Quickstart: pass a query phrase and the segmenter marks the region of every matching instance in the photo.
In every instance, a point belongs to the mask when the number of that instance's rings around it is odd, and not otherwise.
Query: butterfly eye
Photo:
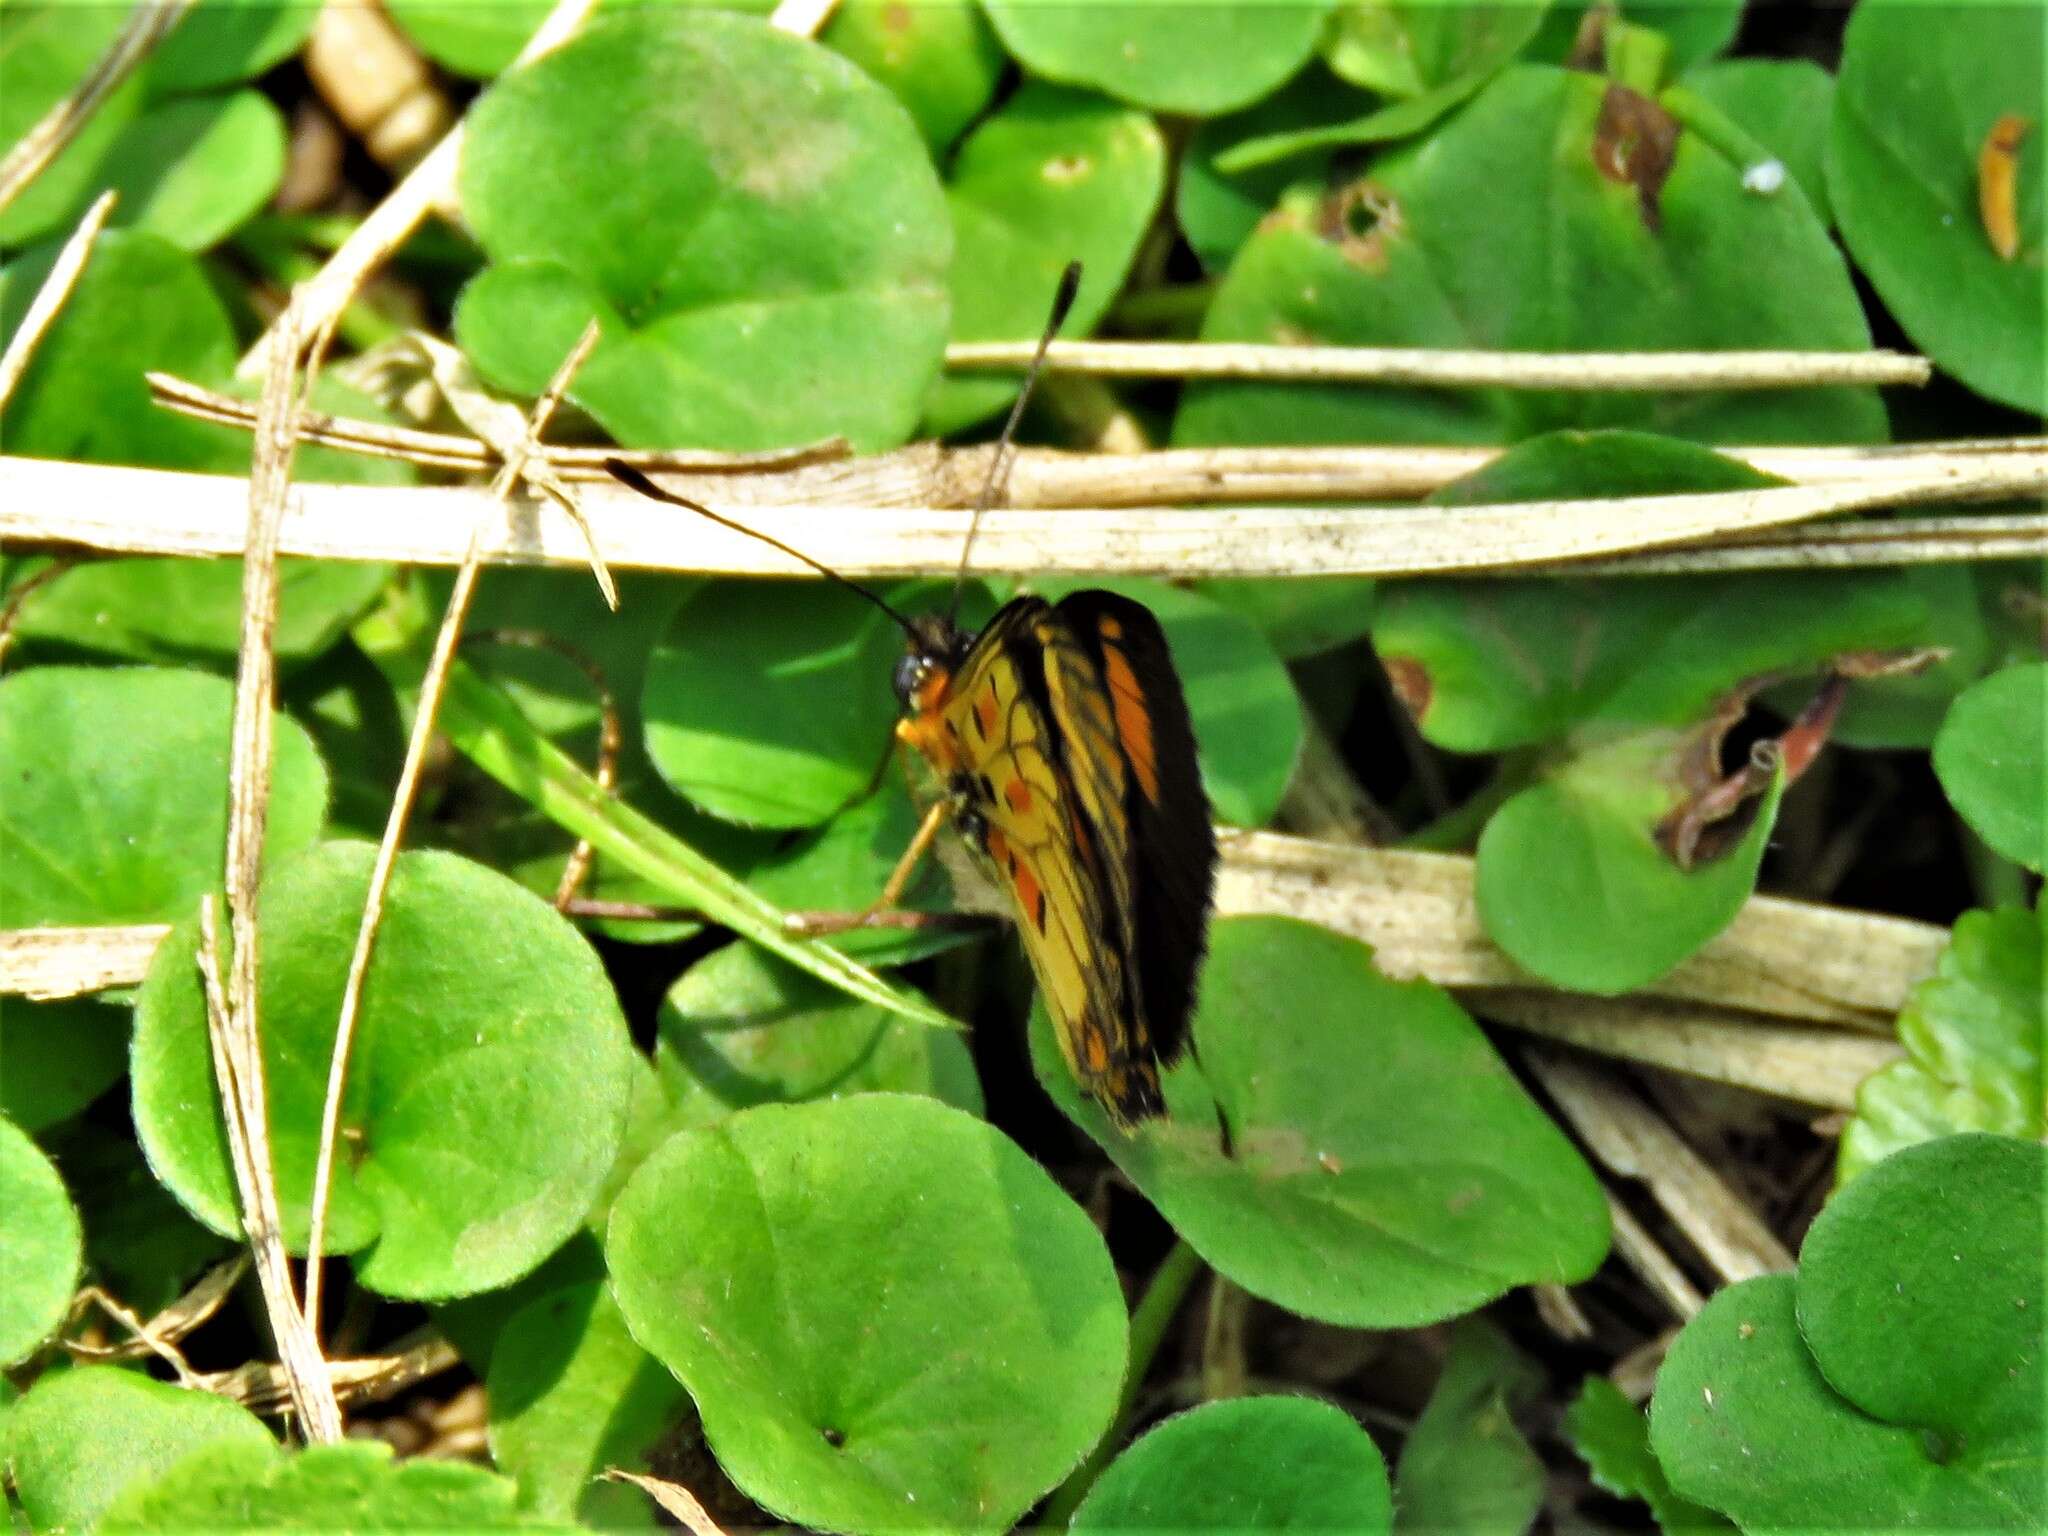
[[[901,706],[907,710],[911,708],[916,690],[925,669],[924,659],[914,652],[903,655],[895,666],[892,682],[894,690]]]

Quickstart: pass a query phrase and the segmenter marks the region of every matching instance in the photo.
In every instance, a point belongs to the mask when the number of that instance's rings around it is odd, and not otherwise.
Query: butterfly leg
[[[953,809],[950,801],[942,799],[934,802],[926,812],[912,840],[890,875],[879,897],[864,910],[857,913],[791,913],[788,918],[789,929],[810,937],[817,937],[864,927],[883,926],[886,919],[894,910],[918,865],[929,850]]]

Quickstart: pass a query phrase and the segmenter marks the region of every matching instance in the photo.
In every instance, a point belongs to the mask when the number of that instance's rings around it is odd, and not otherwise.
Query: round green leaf
[[[1967,6],[1930,27],[1924,7],[1898,0],[1872,0],[1856,9],[1847,28],[1827,150],[1828,193],[1848,248],[1906,332],[1935,362],[1979,393],[2030,412],[2048,411],[2048,370],[2042,301],[2043,180],[2044,18],[2031,6]],[[2014,113],[2034,123],[2022,144],[2013,185],[2019,248],[2010,260],[1995,251],[1979,208],[1979,156],[1997,120]]]
[[[98,181],[121,194],[111,223],[147,230],[191,252],[209,249],[259,210],[277,189],[285,167],[285,123],[277,108],[257,90],[179,98],[149,107],[126,125],[109,150]]]
[[[1405,1525],[1412,1530],[1526,1532],[1544,1504],[1546,1468],[1517,1427],[1511,1411],[1533,1397],[1542,1386],[1542,1373],[1485,1319],[1471,1316],[1450,1325],[1450,1351],[1430,1399],[1404,1440],[1395,1471],[1395,1495]]]
[[[620,442],[755,448],[841,435],[863,450],[891,447],[910,436],[945,343],[950,240],[941,190],[914,125],[889,94],[840,57],[748,17],[652,7],[602,21],[541,61],[505,77],[470,111],[461,174],[463,210],[493,264],[464,289],[455,316],[457,337],[480,371],[505,388],[537,394],[593,315],[604,323],[604,336],[570,391]],[[534,177],[534,166],[605,165],[603,177]]]
[[[1426,982],[1396,983],[1379,974],[1365,945],[1288,918],[1238,918],[1215,923],[1192,1027],[1195,1052],[1166,1075],[1170,1116],[1122,1134],[1078,1091],[1057,1053],[1041,1006],[1034,1016],[1031,1041],[1036,1074],[1063,1111],[1093,1136],[1181,1235],[1219,1272],[1254,1294],[1312,1318],[1359,1327],[1406,1327],[1460,1315],[1520,1284],[1583,1279],[1605,1254],[1610,1229],[1598,1181],[1556,1127],[1531,1103],[1477,1027],[1447,994]]]
[[[22,606],[20,636],[108,656],[169,663],[196,661],[220,663],[238,653],[243,575],[241,561],[175,558],[94,561],[71,569],[36,591]],[[372,603],[390,578],[390,566],[365,562],[286,559],[279,562],[280,606],[274,653],[287,667],[311,659],[339,641],[350,623]]]
[[[2039,873],[2048,867],[2048,807],[2043,785],[2048,785],[2048,663],[2032,663],[2003,669],[1973,685],[1956,699],[1933,744],[1933,766],[1949,799],[1971,828],[1997,853]]]
[[[893,92],[910,113],[934,154],[944,152],[993,100],[1007,61],[980,7],[965,0],[921,0],[911,5],[898,0],[843,0],[819,38]]]
[[[218,469],[248,465],[248,438],[227,428],[188,420],[152,405],[143,374],[152,369],[204,381],[225,378],[236,364],[235,338],[226,312],[196,260],[158,236],[139,231],[113,231],[102,235],[56,323],[43,338],[0,423],[10,453],[35,457],[145,464],[166,468]],[[57,256],[54,240],[13,260],[0,273],[0,331],[11,336]]]
[[[6,1067],[0,1074],[0,1114],[32,1134],[82,1111],[124,1075],[127,1065],[129,1024],[127,1011],[87,998],[38,1003],[22,997],[0,998],[0,1031],[5,1031],[0,1056]]]
[[[893,710],[888,681],[903,638],[894,623],[850,591],[818,583],[721,581],[705,584],[683,601],[651,655],[641,702],[648,756],[670,788],[712,814],[745,824],[785,828],[816,825],[847,804],[866,786],[889,746]]]
[[[146,68],[152,95],[202,91],[257,77],[298,51],[316,22],[319,6],[303,3],[281,3],[277,0],[200,0],[151,54]]]
[[[1742,167],[1678,123],[1669,174],[1653,193],[1603,172],[1619,152],[1600,127],[1609,86],[1596,77],[1538,66],[1511,66],[1427,140],[1387,155],[1347,185],[1291,192],[1243,246],[1208,311],[1202,334],[1210,340],[1551,350],[1791,348],[1867,350],[1870,334],[1843,261],[1802,199],[1758,199],[1741,187]],[[1882,404],[1873,390],[1644,393],[1434,390],[1236,381],[1205,383],[1187,390],[1173,431],[1177,442],[1505,442],[1564,427],[1636,427],[1708,442],[1874,441],[1887,432]],[[1635,98],[1639,113],[1663,110]]]
[[[1856,1114],[1843,1130],[1837,1174],[1838,1188],[1900,1148],[1959,1131],[1988,1131],[2038,1142],[2048,1130],[2048,1106],[2042,1090],[2043,1040],[2048,1032],[2048,941],[2039,916],[2019,909],[1967,912],[1960,917],[1931,977],[1917,985],[1897,1024],[1907,1057],[1866,1078],[1858,1089]]]
[[[1514,795],[1489,820],[1477,846],[1476,894],[1479,913],[1488,936],[1519,965],[1554,985],[1607,996],[1633,990],[1663,976],[1725,928],[1752,893],[1784,788],[1784,774],[1777,774],[1736,844],[1689,871],[1679,869],[1654,832],[1679,801],[1671,760],[1688,738],[1669,731],[1634,732],[1568,760],[1547,779]]]
[[[597,1481],[608,1467],[644,1470],[648,1448],[688,1412],[688,1397],[669,1371],[634,1342],[614,1300],[602,1282],[593,1282],[539,1298],[511,1317],[493,1348],[488,1380],[489,1438],[494,1467],[519,1482],[519,1508],[546,1518],[606,1530],[647,1526],[645,1496],[625,1485]]]
[[[1002,1135],[973,1117],[923,1098],[878,1094],[810,1104],[752,1108],[708,1129],[681,1132],[641,1167],[614,1208],[607,1251],[617,1297],[636,1338],[688,1386],[720,1464],[743,1490],[777,1515],[820,1529],[861,1533],[921,1528],[1003,1530],[1070,1470],[1110,1423],[1125,1365],[1127,1321],[1114,1271],[1095,1228],[1048,1176]]]
[[[1808,59],[1743,59],[1714,62],[1686,74],[1683,87],[1724,113],[1737,127],[1773,155],[1807,198],[1824,224],[1831,221],[1824,170],[1827,135],[1835,85],[1832,76]],[[1757,195],[1769,195],[1758,182]]]
[[[6,1456],[20,1503],[34,1530],[86,1530],[93,1528],[107,1509],[129,1489],[143,1486],[199,1448],[216,1443],[250,1447],[267,1456],[275,1449],[273,1438],[254,1415],[225,1397],[157,1382],[138,1372],[109,1366],[80,1366],[45,1374],[10,1415],[6,1431]]]
[[[483,79],[494,77],[510,65],[553,8],[549,0],[494,0],[486,5],[471,0],[386,0],[386,8],[401,30],[429,59],[456,73]]]
[[[986,10],[1005,46],[1030,72],[1056,81],[1095,87],[1138,107],[1204,117],[1245,107],[1285,81],[1308,59],[1332,6],[1332,0],[1254,0],[1226,7],[1169,0],[1095,6],[1073,4],[1070,0],[986,0]]]
[[[582,1222],[620,1146],[630,1085],[630,1050],[618,1006],[598,958],[564,918],[507,878],[448,854],[418,851],[397,861],[367,979],[352,1051],[326,1239],[330,1251],[356,1253],[361,1281],[386,1295],[421,1298],[463,1295],[505,1284],[534,1268]],[[286,1241],[301,1252],[335,1021],[374,849],[338,842],[313,849],[268,880],[261,899],[261,1006],[273,1149]],[[137,1132],[153,1166],[182,1203],[210,1227],[232,1235],[240,1230],[232,1173],[215,1097],[194,923],[188,920],[166,940],[139,995],[133,1067]]]
[[[1970,1134],[1901,1150],[1841,1192],[1817,1218],[1804,1244],[1799,1272],[1747,1281],[1718,1293],[1676,1339],[1660,1372],[1651,1412],[1651,1447],[1679,1493],[1729,1514],[1750,1534],[1811,1529],[2036,1530],[2048,1524],[2048,1466],[2039,1308],[2044,1294],[2043,1203],[2048,1184],[2048,1149],[2003,1137]]]
[[[928,1028],[848,996],[752,946],[735,942],[697,962],[670,988],[658,1016],[657,1067],[670,1108],[666,1122],[675,1128],[710,1125],[755,1104],[804,1101],[880,1091],[926,1094],[977,1115],[984,1106],[972,1059],[959,1034]]]
[[[286,1453],[276,1445],[218,1444],[194,1452],[152,1483],[130,1490],[108,1510],[99,1532],[158,1532],[181,1530],[418,1531],[445,1532],[536,1527],[515,1508],[515,1484],[475,1466],[426,1458],[398,1462],[390,1445],[359,1441]]]
[[[24,1132],[8,1120],[0,1119],[0,1365],[12,1365],[34,1352],[60,1325],[69,1307],[80,1264],[81,1238],[79,1220],[56,1169]]]
[[[1138,578],[1095,582],[1049,580],[1032,584],[1049,601],[1086,586],[1107,588],[1144,604],[1155,614],[1167,636],[1174,667],[1181,680],[1193,722],[1204,783],[1217,820],[1241,826],[1262,826],[1278,808],[1299,756],[1305,728],[1301,703],[1283,660],[1253,622],[1208,595]]]
[[[8,764],[8,792],[0,800],[0,837],[10,852],[0,863],[0,919],[7,926],[164,922],[189,917],[201,893],[216,887],[222,871],[233,687],[214,675],[152,668],[108,669],[40,667],[0,680],[0,761]],[[306,732],[286,717],[275,720],[266,858],[274,861],[309,844],[319,834],[327,797],[327,775]]]
[[[1264,1396],[1212,1402],[1169,1418],[1146,1433],[1107,1468],[1073,1516],[1068,1529],[1076,1533],[1120,1530],[1388,1532],[1392,1524],[1392,1503],[1384,1461],[1370,1436],[1342,1410],[1309,1398]]]
[[[1387,97],[1416,98],[1474,71],[1491,72],[1519,52],[1533,37],[1544,15],[1544,0],[1519,5],[1406,3],[1396,0],[1355,0],[1338,6],[1322,51],[1331,68],[1342,78]]]
[[[74,89],[115,38],[128,15],[121,6],[9,1],[0,30],[0,77],[7,85],[0,93],[0,144],[15,145],[63,98]],[[112,144],[144,104],[144,82],[135,78],[110,94],[84,122],[73,139],[0,214],[0,247],[17,247],[50,235],[67,234],[86,204],[98,193],[98,171]]]
[[[1118,290],[1165,191],[1166,153],[1163,136],[1151,117],[1089,93],[1036,82],[1025,85],[966,139],[954,161],[947,189],[956,245],[952,284],[952,340],[1015,340],[1038,334],[1066,264],[1077,259],[1084,265],[1081,286],[1063,330],[1082,336],[1100,319]],[[994,375],[940,378],[926,403],[925,428],[936,436],[957,431],[1008,406],[1018,390],[1017,378]]]

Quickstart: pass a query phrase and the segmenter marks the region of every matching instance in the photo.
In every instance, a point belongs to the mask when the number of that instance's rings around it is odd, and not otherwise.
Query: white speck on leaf
[[[1783,187],[1787,179],[1787,171],[1783,162],[1775,157],[1754,163],[1745,170],[1742,181],[1744,190],[1754,195],[1765,197],[1775,196]]]

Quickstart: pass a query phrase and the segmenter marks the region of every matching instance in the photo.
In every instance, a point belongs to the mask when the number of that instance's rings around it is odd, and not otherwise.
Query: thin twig
[[[1496,461],[1506,448],[1415,445],[1173,448],[1118,455],[1045,448],[1014,448],[999,505],[1012,508],[1136,507],[1230,502],[1395,501],[1423,497]],[[608,457],[666,477],[669,487],[700,501],[739,501],[755,506],[881,505],[970,508],[994,445],[949,446],[928,441],[853,461],[842,439],[809,445],[748,453],[549,446],[545,460],[566,479],[605,482]],[[1968,480],[1993,463],[2048,453],[2048,436],[1877,445],[1726,446],[1717,453],[1794,484],[1888,483],[1899,479],[1949,475]],[[430,468],[483,472],[501,460],[496,450],[479,438],[308,412],[303,439]],[[145,375],[156,404],[194,418],[249,430],[256,419],[253,404],[159,371]]]
[[[13,644],[21,610],[27,599],[37,591],[75,567],[76,561],[61,557],[55,559],[47,566],[22,580],[6,591],[0,602],[0,664],[4,661]]]
[[[1202,576],[1421,575],[1619,567],[1613,556],[1702,542],[1754,541],[1765,529],[1896,507],[1991,498],[2034,499],[2048,486],[2048,452],[1995,456],[1971,473],[1718,493],[1441,507],[1350,508],[1233,506],[1168,509],[1107,506],[1073,511],[997,510],[983,519],[975,565],[983,573]],[[183,472],[0,457],[0,539],[20,545],[73,545],[107,554],[239,554],[241,482]],[[305,485],[283,532],[284,554],[456,566],[466,555],[469,529],[494,509],[481,489],[457,487]],[[749,525],[851,576],[952,574],[970,514],[962,510],[869,505],[752,508],[733,498]],[[644,498],[608,486],[583,498],[590,529],[614,568],[743,575],[805,575],[809,569],[761,542],[697,518],[652,513]],[[487,563],[578,566],[589,561],[589,541],[554,506],[520,507],[481,532]],[[2048,514],[1970,519],[1978,535],[1970,559],[2032,558],[2048,546]],[[1881,534],[1815,529],[1811,545],[1842,549],[1838,564],[1896,564]]]
[[[403,765],[373,866],[339,1010],[322,1113],[311,1200],[306,1277],[307,1312],[318,1317],[325,1224],[348,1060],[364,985],[391,875],[413,806],[442,697],[483,563],[481,557],[483,518],[473,520],[469,551],[459,569],[422,683]],[[490,489],[488,507],[501,510],[528,469],[534,449],[574,375],[596,345],[599,333],[595,320],[588,325],[533,410],[524,442],[509,453]]]
[[[101,105],[183,18],[195,0],[139,0],[123,27],[80,82],[51,108],[0,160],[0,211],[8,207],[77,135]]]
[[[680,1484],[617,1468],[608,1468],[602,1475],[604,1479],[629,1484],[639,1488],[693,1536],[726,1536],[693,1493]]]
[[[85,266],[97,238],[117,202],[117,193],[110,188],[96,199],[59,253],[0,357],[0,408],[4,408],[26,371],[41,338],[57,316]]]
[[[67,1341],[68,1351],[81,1358],[112,1361],[129,1359],[160,1350],[161,1344],[175,1344],[215,1316],[249,1268],[249,1254],[244,1250],[211,1267],[189,1290],[158,1312],[143,1329],[128,1325],[136,1338],[123,1344],[102,1347]],[[107,1309],[126,1323],[126,1311],[114,1312],[111,1306]]]
[[[317,321],[338,318],[370,275],[405,243],[430,212],[457,213],[456,185],[466,124],[458,122],[344,241],[301,292],[307,315]],[[598,0],[559,0],[519,55],[514,67],[528,63],[563,43],[581,27]],[[771,20],[794,35],[811,35],[830,13],[831,5],[785,0]],[[263,376],[273,334],[267,331],[244,357],[237,372],[243,379]]]
[[[1589,391],[1769,389],[1870,385],[1925,385],[1933,370],[1924,358],[1889,351],[1839,352],[1768,351],[1553,353],[1291,345],[1235,342],[1059,341],[1047,348],[1048,371],[1119,377],[1235,378],[1435,387]],[[1036,342],[970,342],[949,344],[944,358],[949,369],[1017,371],[1029,365]]]
[[[199,1387],[200,1380],[173,1341],[159,1333],[152,1322],[146,1321],[99,1286],[89,1284],[79,1291],[73,1301],[74,1315],[88,1305],[94,1305],[111,1317],[132,1335],[133,1344],[103,1350],[93,1346],[66,1342],[67,1351],[80,1357],[107,1359],[129,1357],[125,1352],[131,1349],[156,1355],[170,1365],[182,1386]]]
[[[256,1253],[259,1282],[303,1430],[315,1444],[340,1440],[342,1423],[307,1312],[298,1305],[283,1245],[268,1130],[268,1103],[260,1036],[258,902],[271,773],[275,698],[274,638],[279,604],[278,533],[288,496],[296,441],[297,377],[303,333],[289,307],[264,387],[262,423],[256,435],[245,530],[241,631],[232,723],[225,885],[234,941],[220,1040],[228,1073],[219,1080],[223,1103],[237,1105],[227,1120],[243,1180],[244,1223]]]
[[[1532,1044],[1521,1053],[1538,1079],[1598,1159],[1613,1172],[1625,1178],[1640,1180],[1725,1284],[1793,1268],[1792,1255],[1764,1223],[1658,1113],[1608,1071],[1559,1048]]]
[[[449,1342],[435,1333],[424,1331],[401,1342],[390,1354],[359,1359],[341,1359],[325,1363],[330,1392],[350,1404],[387,1400],[421,1381],[461,1365],[461,1357]],[[255,1413],[280,1412],[289,1401],[289,1383],[277,1366],[254,1360],[234,1369],[202,1376],[199,1383],[205,1390],[236,1400]]]

